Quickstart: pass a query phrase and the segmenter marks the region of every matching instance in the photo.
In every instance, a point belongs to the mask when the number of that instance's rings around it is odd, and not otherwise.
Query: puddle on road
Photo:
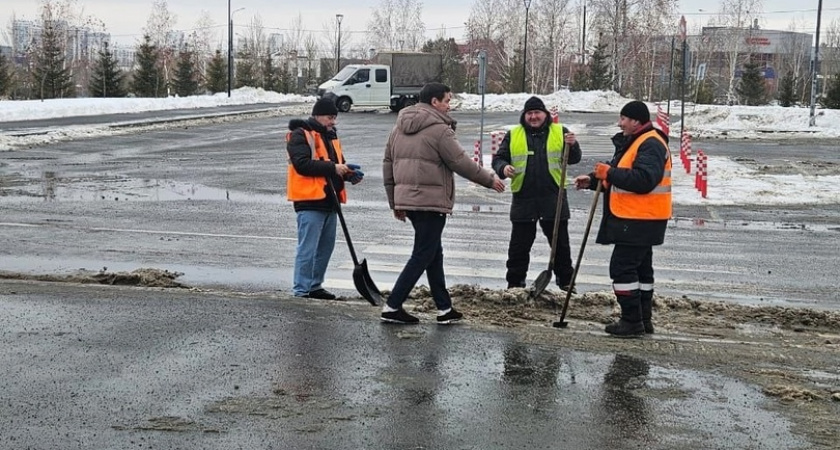
[[[76,176],[68,175],[60,175],[50,171],[46,171],[35,177],[24,175],[0,177],[0,202],[46,201],[50,202],[69,201],[159,201],[208,200],[231,201],[249,203],[286,203],[285,197],[275,195],[250,193],[216,188],[194,183],[187,183],[171,180],[147,179],[136,179],[115,175]]]

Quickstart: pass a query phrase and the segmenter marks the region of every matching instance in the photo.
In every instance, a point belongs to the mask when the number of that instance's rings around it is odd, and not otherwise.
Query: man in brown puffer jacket
[[[459,321],[464,316],[454,309],[445,282],[441,238],[447,215],[452,213],[455,193],[454,173],[497,192],[504,192],[505,184],[492,171],[483,169],[470,158],[458,143],[454,129],[456,121],[448,115],[452,95],[449,87],[439,83],[428,83],[421,90],[418,104],[401,111],[387,143],[383,163],[384,183],[390,207],[396,219],[401,221],[410,220],[415,231],[414,245],[412,255],[398,278],[381,314],[382,322],[405,324],[419,323],[419,319],[405,312],[402,305],[425,270],[430,290],[438,310],[437,321],[440,325]]]

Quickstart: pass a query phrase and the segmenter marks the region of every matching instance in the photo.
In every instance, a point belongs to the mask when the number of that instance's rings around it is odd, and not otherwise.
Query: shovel
[[[336,209],[347,244],[354,264],[353,277],[354,285],[359,294],[375,307],[382,303],[381,293],[371,278],[365,258],[359,262],[350,237],[349,233],[342,211],[340,203],[331,178],[330,176],[326,177],[329,186],[332,191]]]
[[[530,295],[532,299],[537,297],[543,293],[550,282],[552,277],[557,245],[559,228],[562,212],[562,208],[565,195],[566,171],[568,159],[569,147],[567,143],[564,147],[561,166],[561,177],[557,202],[553,227],[553,235],[551,243],[551,251],[547,270],[542,271],[535,280],[532,286]]]
[[[567,328],[568,322],[564,321],[576,279],[581,263],[594,215],[602,188],[602,180],[597,180],[598,182],[592,202],[586,226],[578,256],[571,279],[568,291],[567,290],[561,314],[561,315],[558,321],[553,322],[552,326],[556,328]]]

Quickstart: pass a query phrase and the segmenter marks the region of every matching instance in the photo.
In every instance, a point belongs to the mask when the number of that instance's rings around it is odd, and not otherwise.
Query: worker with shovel
[[[289,131],[286,137],[289,162],[287,177],[287,199],[293,201],[297,219],[297,244],[294,269],[293,294],[298,297],[332,300],[337,297],[322,286],[328,264],[335,246],[338,208],[346,201],[345,181],[356,184],[362,181],[364,175],[359,166],[346,163],[335,127],[338,112],[334,97],[322,97],[314,105],[311,117],[306,120],[294,119],[289,122]]]
[[[526,101],[520,119],[520,123],[506,134],[492,162],[492,168],[502,179],[511,178],[510,188],[513,193],[510,215],[512,226],[508,252],[506,280],[509,288],[524,287],[530,260],[530,252],[536,236],[536,227],[538,222],[552,249],[553,261],[549,262],[559,288],[568,291],[573,271],[568,230],[570,213],[562,181],[565,177],[566,164],[577,164],[581,159],[582,152],[574,134],[561,124],[554,123],[542,100],[534,96]],[[550,279],[552,270],[548,270],[545,285]],[[564,147],[569,152],[564,155]],[[554,244],[555,233],[557,238]]]
[[[620,337],[634,337],[654,332],[652,321],[652,303],[654,280],[652,260],[652,246],[663,244],[667,223],[672,214],[671,193],[671,161],[667,135],[651,126],[649,108],[641,101],[631,101],[621,109],[618,125],[621,131],[612,138],[616,150],[610,163],[597,163],[593,173],[575,178],[576,189],[596,189],[600,182],[604,188],[604,210],[596,242],[602,244],[614,244],[609,269],[615,295],[621,308],[620,320],[606,326],[605,331],[609,334]]]

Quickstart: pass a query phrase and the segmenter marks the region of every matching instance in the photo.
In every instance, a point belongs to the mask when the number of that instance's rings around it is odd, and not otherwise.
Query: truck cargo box
[[[371,61],[376,64],[389,65],[391,69],[392,83],[392,94],[400,96],[402,90],[417,91],[425,84],[429,82],[440,82],[442,78],[442,56],[438,54],[401,52],[380,52]]]

